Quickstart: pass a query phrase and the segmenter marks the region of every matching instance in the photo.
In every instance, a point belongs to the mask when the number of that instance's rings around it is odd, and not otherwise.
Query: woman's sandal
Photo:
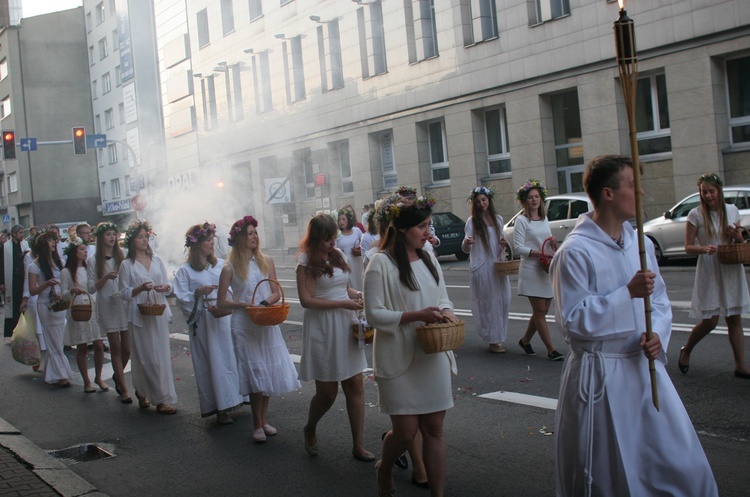
[[[168,404],[162,403],[157,405],[157,413],[167,415],[176,414],[177,410],[172,406]]]
[[[136,398],[137,397],[139,405],[139,408],[144,409],[151,407],[151,404],[148,400],[148,399],[140,395],[136,389],[135,394]]]
[[[680,360],[684,351],[684,347],[683,346],[680,350],[678,358],[678,368],[682,374],[687,374],[689,370],[689,364],[683,364]]]
[[[379,460],[375,465],[376,477],[378,489],[378,497],[395,497],[395,486],[391,489],[387,489],[381,488],[379,478],[379,474],[380,468],[382,464],[382,460]],[[392,484],[394,479],[391,479]]]
[[[108,385],[101,379],[100,379],[97,381],[94,382],[99,386],[100,390],[104,392],[108,392],[110,389]]]

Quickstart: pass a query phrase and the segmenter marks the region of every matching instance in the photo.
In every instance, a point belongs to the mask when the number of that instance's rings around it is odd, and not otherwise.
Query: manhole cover
[[[86,443],[62,449],[47,451],[51,456],[62,461],[65,465],[70,465],[114,457],[113,448],[115,447],[111,444],[102,444]]]

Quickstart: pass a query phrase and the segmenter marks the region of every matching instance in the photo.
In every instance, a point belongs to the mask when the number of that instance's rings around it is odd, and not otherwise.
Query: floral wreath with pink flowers
[[[542,203],[546,200],[548,193],[547,189],[543,186],[539,180],[535,180],[529,179],[525,184],[521,186],[517,192],[517,199],[520,203],[524,203],[529,192],[533,189],[537,189],[540,193]]]
[[[395,193],[400,196],[403,197],[415,197],[417,193],[417,192],[416,188],[404,186],[402,186],[397,189]]]
[[[127,228],[126,233],[124,239],[124,243],[126,247],[128,246],[130,241],[140,229],[144,230],[149,238],[156,235],[150,223],[146,220],[133,219],[130,223]]]
[[[229,246],[233,246],[233,243],[235,239],[242,235],[242,230],[248,226],[252,226],[257,228],[258,224],[257,220],[252,216],[248,215],[237,221],[232,225],[229,235],[228,242]]]
[[[391,222],[395,219],[399,217],[403,210],[409,208],[413,208],[421,210],[426,208],[432,209],[436,202],[434,198],[425,196],[421,196],[412,202],[400,202],[387,206],[385,213],[387,222]]]
[[[200,242],[212,237],[216,232],[216,225],[206,222],[202,224],[192,226],[186,236],[185,243],[185,247],[190,247],[199,243]]]

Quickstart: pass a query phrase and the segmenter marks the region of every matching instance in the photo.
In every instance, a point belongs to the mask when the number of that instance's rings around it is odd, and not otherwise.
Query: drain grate
[[[114,445],[101,443],[97,444],[93,443],[85,443],[62,449],[47,451],[50,455],[67,465],[71,465],[114,457]]]

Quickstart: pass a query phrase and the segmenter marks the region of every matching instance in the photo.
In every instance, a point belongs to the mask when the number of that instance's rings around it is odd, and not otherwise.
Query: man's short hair
[[[21,225],[14,225],[11,229],[11,234],[14,234],[18,232],[19,231],[23,231],[26,229]]]
[[[626,167],[632,167],[632,160],[630,156],[618,155],[601,155],[590,160],[586,167],[583,178],[583,184],[585,191],[596,208],[600,204],[602,188],[608,187],[614,190],[618,190],[620,185],[621,172]]]
[[[81,230],[83,230],[85,228],[89,228],[90,230],[91,226],[89,224],[85,223],[81,223],[81,224],[76,225],[76,235],[79,236],[80,236]]]

